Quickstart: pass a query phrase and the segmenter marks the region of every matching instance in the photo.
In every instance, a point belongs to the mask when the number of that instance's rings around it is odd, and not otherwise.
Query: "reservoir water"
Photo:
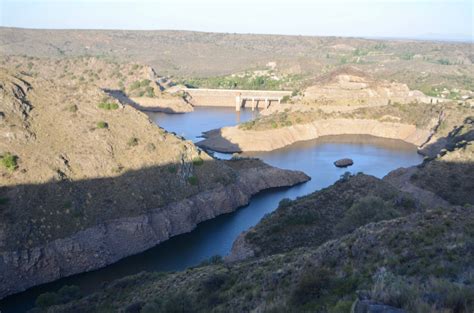
[[[78,285],[85,294],[101,288],[103,284],[124,276],[144,271],[173,271],[196,265],[214,255],[225,255],[230,251],[233,241],[243,231],[256,224],[266,214],[272,212],[283,198],[296,198],[328,186],[335,182],[346,170],[353,173],[362,172],[381,178],[393,169],[419,164],[422,160],[422,156],[418,155],[414,146],[395,140],[387,140],[364,136],[338,136],[297,143],[275,151],[262,153],[252,153],[247,155],[260,158],[272,165],[289,169],[301,170],[313,178],[309,182],[290,188],[283,188],[265,191],[251,198],[250,204],[233,212],[202,223],[192,232],[177,236],[147,251],[124,259],[102,269],[69,277],[47,284],[32,288],[22,293],[8,297],[0,302],[1,313],[23,312],[32,307],[35,299],[39,294],[49,291],[55,291],[65,285]],[[246,109],[238,113],[232,108],[200,108],[191,113],[181,114],[149,113],[150,118],[167,130],[183,136],[190,140],[196,142],[203,131],[236,124],[254,118],[257,113]],[[333,161],[347,156],[354,160],[354,165],[346,169],[335,168]]]

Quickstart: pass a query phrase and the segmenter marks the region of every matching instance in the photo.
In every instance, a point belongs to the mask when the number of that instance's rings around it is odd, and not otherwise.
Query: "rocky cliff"
[[[0,298],[24,290],[29,287],[54,280],[74,274],[100,268],[117,261],[124,257],[141,252],[158,244],[176,235],[191,231],[198,223],[232,211],[248,203],[252,195],[269,188],[289,186],[306,181],[310,178],[303,173],[279,169],[268,166],[256,161],[252,161],[253,165],[245,167],[237,171],[237,178],[235,182],[196,194],[188,198],[155,209],[149,210],[144,214],[136,216],[113,219],[85,229],[64,238],[59,238],[28,249],[19,247],[13,250],[3,250],[0,255]],[[246,161],[233,161],[237,163]]]

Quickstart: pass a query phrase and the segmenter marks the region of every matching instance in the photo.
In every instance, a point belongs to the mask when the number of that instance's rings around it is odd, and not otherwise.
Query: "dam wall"
[[[249,106],[261,107],[269,105],[276,102],[280,102],[283,97],[291,95],[291,91],[280,91],[258,90],[248,90],[226,89],[199,89],[187,88],[182,90],[186,92],[191,96],[191,100],[194,106],[206,106],[229,107],[234,107]]]

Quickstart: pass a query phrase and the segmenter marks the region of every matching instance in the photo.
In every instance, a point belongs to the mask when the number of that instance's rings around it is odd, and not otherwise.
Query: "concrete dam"
[[[221,89],[206,89],[184,88],[183,91],[187,92],[191,97],[194,106],[214,106],[235,107],[236,111],[240,111],[241,107],[251,107],[253,111],[256,108],[268,108],[271,104],[280,103],[284,96],[291,96],[291,91],[254,90]]]

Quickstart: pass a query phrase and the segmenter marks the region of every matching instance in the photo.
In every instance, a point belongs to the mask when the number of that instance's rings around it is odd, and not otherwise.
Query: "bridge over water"
[[[193,104],[197,106],[216,106],[235,107],[236,111],[240,111],[241,107],[250,106],[253,110],[263,104],[265,108],[268,108],[271,104],[280,103],[284,96],[291,96],[291,91],[256,90],[221,89],[206,89],[184,88],[183,90],[187,92],[191,96]]]

